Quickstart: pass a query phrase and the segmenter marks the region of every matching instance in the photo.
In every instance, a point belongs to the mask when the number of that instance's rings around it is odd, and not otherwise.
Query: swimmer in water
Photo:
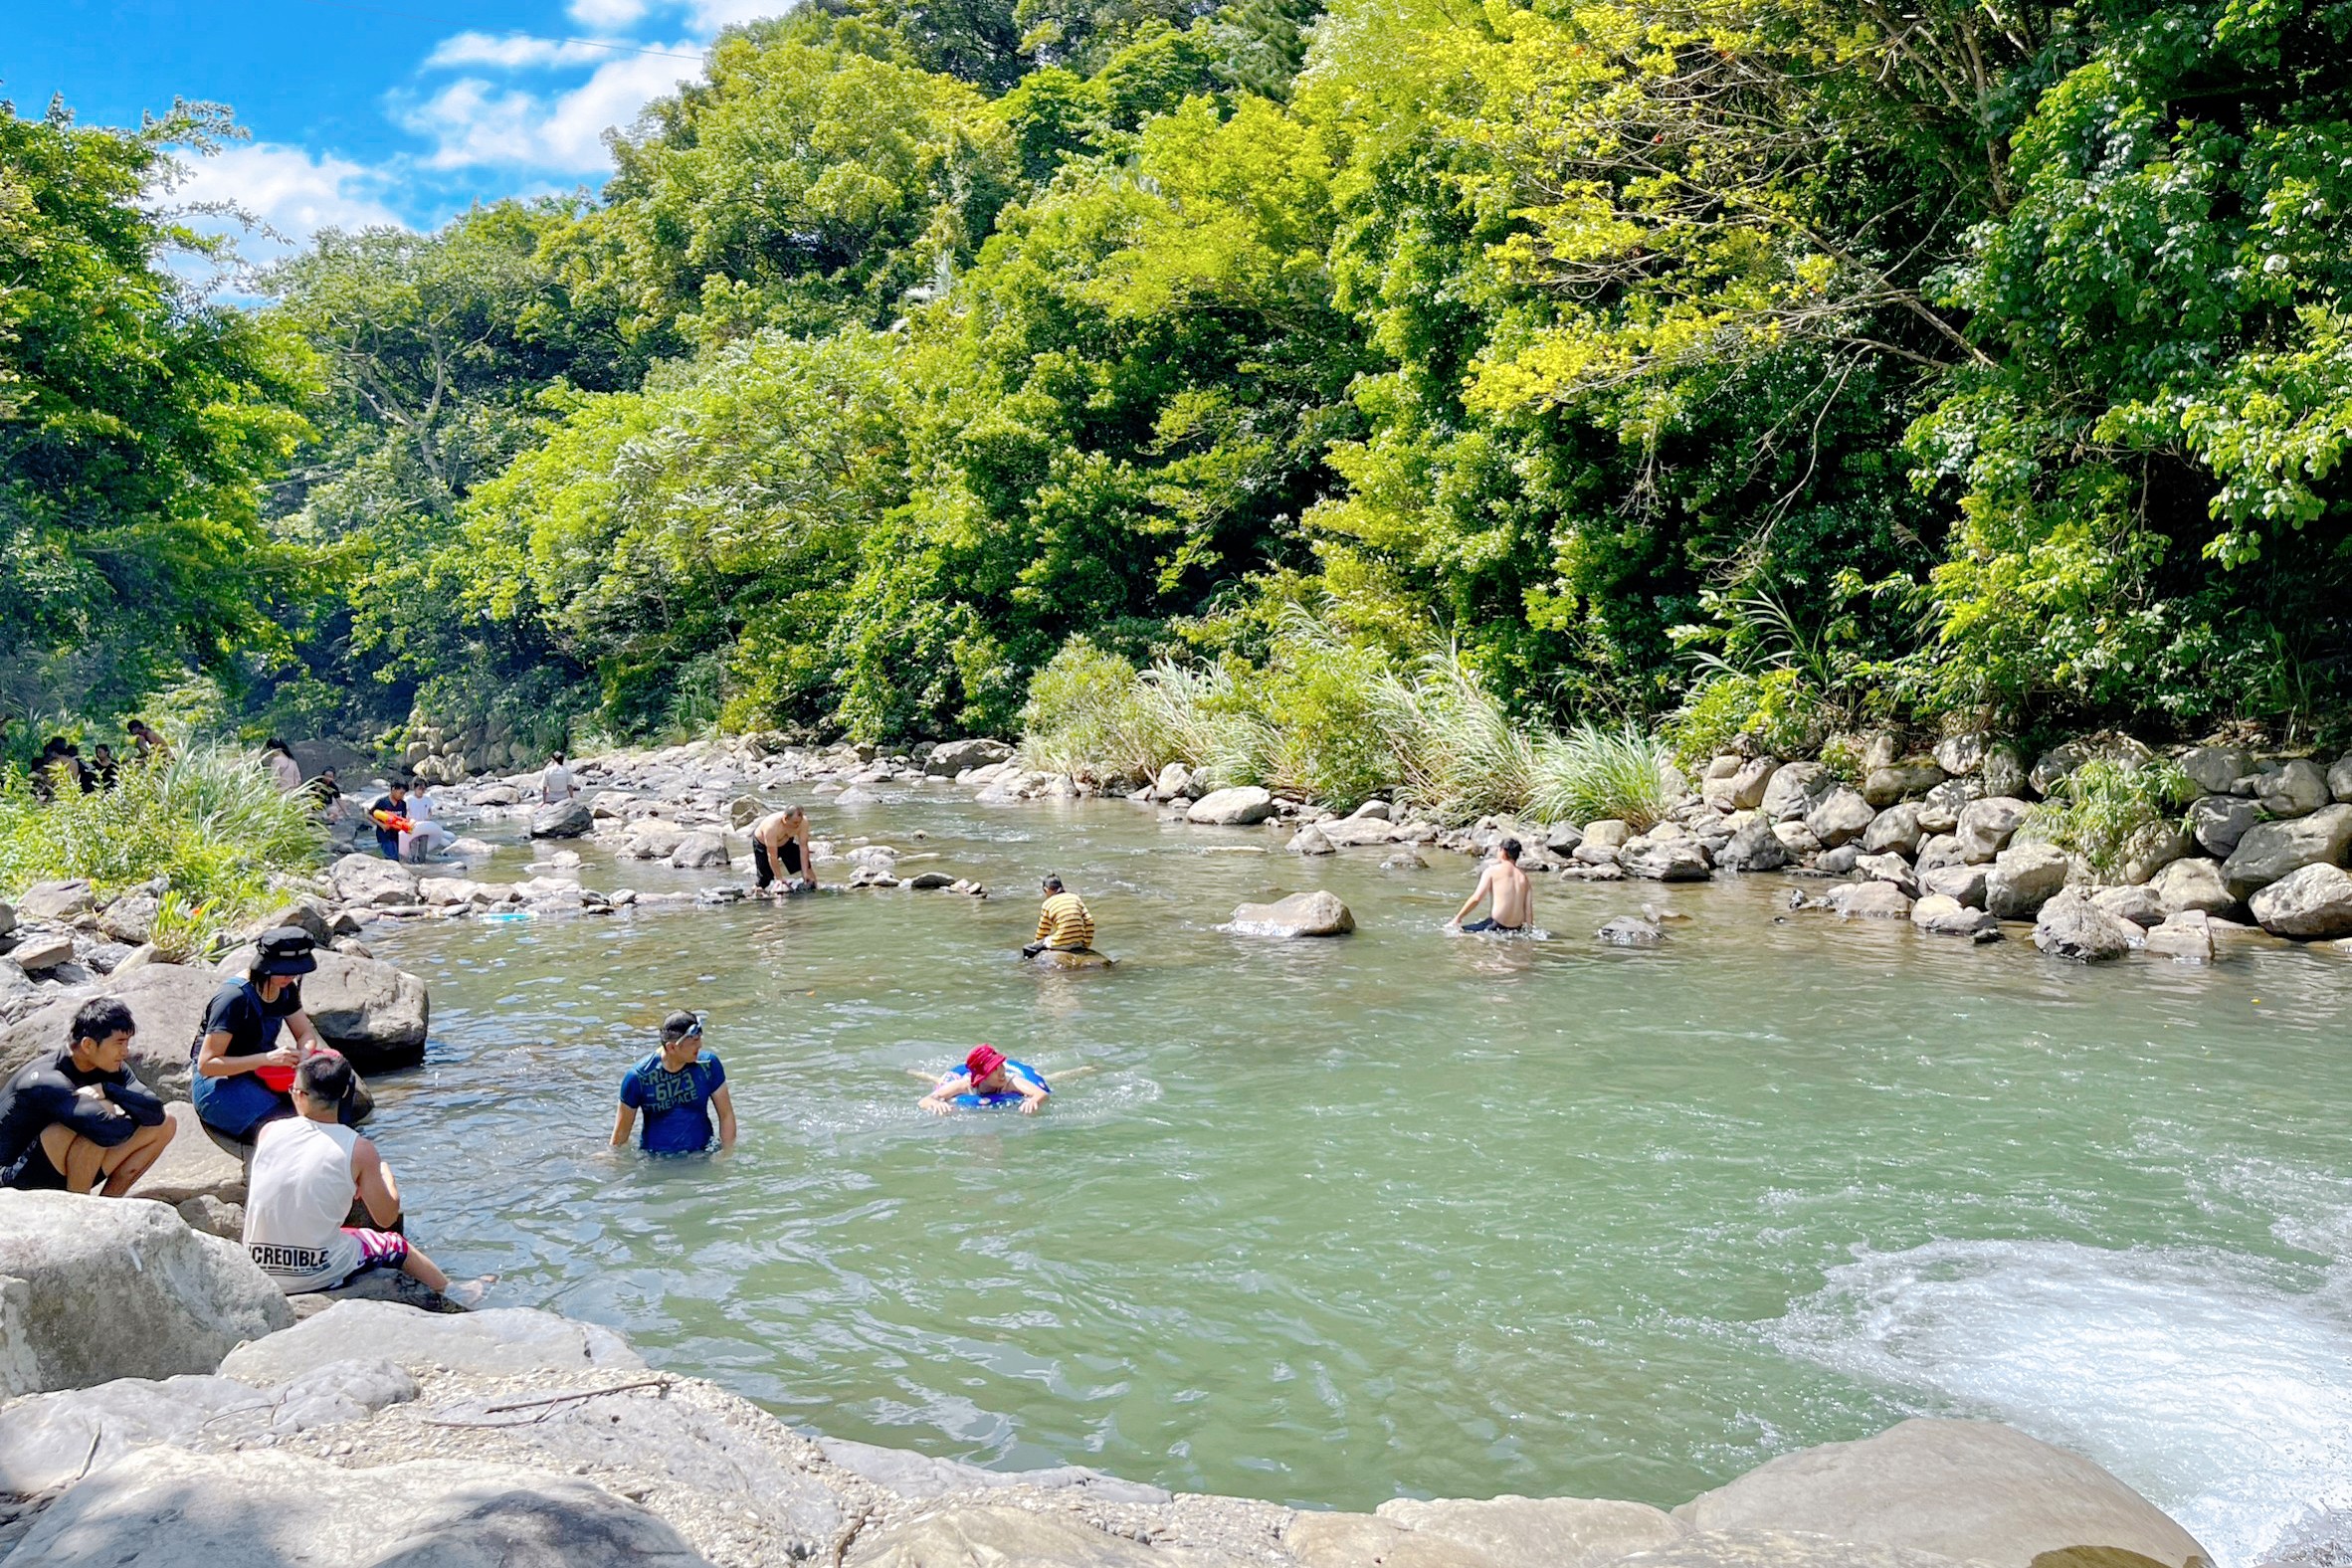
[[[1486,866],[1475,888],[1449,924],[1465,933],[1492,932],[1509,934],[1527,931],[1532,924],[1532,890],[1528,878],[1516,865],[1522,848],[1517,840],[1505,838],[1497,847],[1497,859]],[[1465,923],[1480,902],[1491,899],[1488,917]]]
[[[1030,1073],[1014,1073],[1007,1069],[1019,1066],[991,1046],[982,1043],[968,1055],[962,1068],[943,1076],[918,1104],[928,1112],[944,1116],[955,1110],[954,1097],[965,1094],[985,1095],[1012,1092],[1022,1096],[1021,1113],[1036,1114],[1051,1092]]]

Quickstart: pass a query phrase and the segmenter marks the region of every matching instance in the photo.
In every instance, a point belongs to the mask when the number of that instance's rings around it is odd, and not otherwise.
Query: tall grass
[[[0,890],[17,891],[33,882],[86,879],[101,898],[160,879],[164,905],[157,932],[184,956],[201,949],[212,936],[266,911],[272,875],[315,870],[326,840],[309,796],[283,794],[252,753],[198,741],[153,765],[126,764],[114,789],[88,795],[62,791],[54,802],[40,802],[20,776],[0,788]]]
[[[1665,818],[1680,794],[1664,744],[1637,727],[1582,725],[1558,735],[1519,724],[1455,649],[1431,649],[1407,664],[1343,638],[1301,610],[1281,620],[1267,665],[1156,663],[1144,671],[1081,640],[1071,643],[1033,680],[1021,755],[1026,767],[1145,780],[1170,761],[1185,761],[1213,787],[1255,783],[1345,810],[1379,793],[1436,820],[1456,824],[1494,814],[1583,822],[1615,816],[1644,829]]]

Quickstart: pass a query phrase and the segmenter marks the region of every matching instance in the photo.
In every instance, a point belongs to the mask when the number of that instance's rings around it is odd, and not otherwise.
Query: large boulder
[[[379,959],[322,947],[314,953],[317,969],[299,978],[302,1008],[322,1039],[348,1058],[357,1072],[364,1075],[413,1067],[422,1062],[429,1030],[430,1004],[428,989],[420,978]],[[216,971],[221,980],[246,974],[254,958],[252,948],[240,948],[223,960]]]
[[[1272,903],[1243,903],[1235,909],[1231,923],[1221,928],[1236,934],[1284,938],[1339,936],[1353,931],[1356,925],[1351,912],[1335,893],[1320,889],[1310,892],[1291,894]]]
[[[1632,1553],[1671,1544],[1686,1533],[1685,1527],[1662,1510],[1639,1502],[1563,1497],[1529,1498],[1515,1494],[1480,1500],[1396,1498],[1379,1504],[1375,1516],[1424,1536],[1444,1538],[1475,1550],[1491,1568],[1600,1568]]]
[[[1871,769],[1864,778],[1861,793],[1873,808],[1883,808],[1914,796],[1921,795],[1946,781],[1946,771],[1932,762],[1915,760]]]
[[[2288,819],[2307,815],[2330,803],[2332,797],[2327,774],[2318,764],[2308,759],[2298,758],[2288,761],[2275,772],[2262,776],[2257,797],[2261,810],[2274,819]]]
[[[724,839],[716,833],[698,832],[686,835],[670,855],[670,864],[677,869],[702,869],[725,868],[730,860]]]
[[[328,878],[337,897],[347,904],[384,905],[416,902],[417,875],[409,867],[377,855],[353,853],[341,857],[329,871]]]
[[[696,1568],[708,1565],[665,1520],[580,1478],[494,1462],[424,1460],[354,1469],[283,1452],[194,1453],[159,1447],[94,1472],[70,1488],[39,1517],[16,1551],[15,1561],[130,1568],[252,1568],[258,1564],[302,1564],[307,1568]]]
[[[2100,907],[2086,890],[2069,887],[2051,899],[2042,907],[2032,936],[2038,949],[2052,956],[2084,963],[2119,959],[2145,940],[2138,926]]]
[[[2192,803],[2188,816],[2188,828],[2198,845],[2216,857],[2226,858],[2235,851],[2247,832],[2262,821],[2262,814],[2255,802],[2249,798],[2230,795],[2207,795]]]
[[[1192,804],[1187,810],[1186,819],[1193,824],[1228,826],[1244,826],[1264,822],[1275,813],[1272,794],[1260,786],[1244,786],[1213,791]]]
[[[1924,836],[1919,817],[1919,808],[1915,803],[1903,802],[1878,813],[1865,832],[1862,841],[1863,852],[1870,854],[1897,854],[1907,858],[1916,855]]]
[[[1844,1541],[1931,1552],[2006,1568],[2031,1568],[2049,1553],[2041,1568],[2125,1568],[2135,1557],[2172,1568],[2213,1560],[2196,1539],[2144,1498],[2095,1464],[1997,1423],[1916,1419],[1861,1442],[1828,1444],[1783,1457],[1672,1510],[1673,1516],[1695,1530],[1767,1529],[1810,1532]]]
[[[2243,898],[2308,865],[2341,865],[2352,845],[2352,805],[2332,805],[2293,820],[2258,824],[2248,830],[2223,866],[2223,876],[2233,896]]]
[[[290,1315],[280,1331],[233,1349],[217,1362],[221,1375],[259,1386],[272,1386],[295,1380],[323,1366],[350,1359],[381,1360],[412,1368],[442,1366],[455,1371],[492,1376],[618,1368],[635,1370],[645,1365],[625,1341],[608,1329],[529,1308],[497,1308],[459,1314],[439,1314],[386,1300],[343,1300],[294,1326]]]
[[[1852,871],[1862,880],[1891,883],[1908,896],[1916,897],[1921,889],[1911,865],[1898,856],[1890,854],[1870,855],[1858,855]]]
[[[165,1105],[166,1116],[175,1126],[174,1136],[159,1158],[142,1175],[127,1196],[138,1199],[149,1199],[176,1207],[192,1199],[212,1198],[227,1204],[243,1204],[247,1191],[247,1172],[243,1161],[213,1141],[187,1100],[173,1100]]]
[[[1870,825],[1875,815],[1874,809],[1860,792],[1841,784],[1830,789],[1804,818],[1806,826],[1825,847],[1834,848],[1860,838]]]
[[[1957,776],[1974,774],[1981,767],[1990,744],[1989,737],[1980,732],[1947,736],[1940,740],[1933,749],[1933,761],[1947,774]]]
[[[72,993],[39,1009],[8,1029],[0,1046],[0,1082],[39,1053],[64,1045],[76,1011],[92,995],[118,997],[131,1009],[136,1031],[127,1065],[139,1080],[165,1099],[187,1098],[190,1084],[190,1052],[206,1010],[220,982],[202,969],[148,962],[104,981],[89,991]]]
[[[2159,925],[2167,917],[2161,897],[2153,888],[2144,884],[2125,884],[2099,888],[2092,894],[2093,900],[2099,907],[2144,928]]]
[[[1915,927],[1930,934],[1980,939],[1999,934],[1999,919],[1985,909],[1968,907],[1950,895],[1930,892],[1916,900],[1911,909],[1911,918]]]
[[[1385,820],[1360,817],[1334,820],[1317,825],[1317,829],[1332,846],[1339,848],[1376,847],[1396,842],[1397,826]]]
[[[1759,805],[1768,819],[1778,822],[1803,820],[1834,789],[1840,787],[1839,779],[1820,763],[1793,762],[1773,771]]]
[[[14,902],[15,914],[23,920],[49,923],[70,924],[92,913],[95,907],[95,897],[90,882],[79,879],[43,881],[30,885]]]
[[[1239,1560],[1222,1553],[1188,1551],[1178,1560],[1147,1545],[1098,1530],[1070,1514],[1042,1512],[1010,1505],[966,1504],[923,1513],[897,1523],[861,1533],[845,1561],[849,1568],[1162,1568],[1179,1562],[1199,1568],[1240,1568]]]
[[[1710,861],[1703,846],[1694,838],[1646,836],[1629,841],[1620,851],[1618,864],[1628,877],[1664,882],[1705,881],[1711,877]]]
[[[1723,782],[1721,794],[1726,804],[1718,809],[1729,811],[1755,810],[1761,807],[1771,780],[1782,764],[1777,759],[1767,755],[1743,760],[1735,771]]]
[[[2332,797],[2339,802],[2352,802],[2352,754],[2338,760],[2328,769],[2327,777]]]
[[[594,819],[589,806],[576,799],[544,805],[532,814],[528,829],[529,837],[536,839],[564,839],[581,837],[590,832],[594,825]]]
[[[2025,820],[2030,808],[2026,801],[2013,797],[1988,797],[1970,802],[1960,810],[1954,830],[1964,857],[1969,861],[1981,863],[1994,860]]]
[[[2165,957],[2181,963],[2208,964],[2214,962],[2215,952],[2211,917],[2199,911],[2183,911],[2168,915],[2164,921],[2147,932],[2144,949],[2150,956]]]
[[[934,748],[924,762],[924,770],[929,775],[951,778],[966,768],[984,767],[1008,761],[1014,755],[1014,748],[1004,741],[984,738],[943,742]]]
[[[2201,746],[2190,749],[2176,760],[2181,771],[2201,789],[2209,794],[2228,795],[2240,779],[2248,776],[2253,770],[2253,756],[2243,748],[2228,746]]]
[[[191,1230],[174,1211],[159,1204],[47,1192],[0,1191],[0,1276],[9,1279],[0,1334],[0,1396],[86,1386],[122,1377],[157,1378],[212,1371],[238,1344],[292,1325],[294,1315],[282,1292],[237,1244]]]
[[[2337,939],[2352,935],[2352,876],[2336,866],[2315,864],[2299,869],[2255,891],[2250,901],[2256,922],[2272,934],[2299,939]]]
[[[2108,761],[2127,768],[2136,768],[2152,760],[2154,754],[2146,745],[2128,736],[2111,736],[2067,742],[2054,748],[2036,761],[2028,775],[2029,783],[2037,794],[2048,796],[2058,782],[2069,776],[2086,762],[2094,760]]]
[[[2188,858],[2176,861],[2162,869],[2148,884],[2158,897],[2167,917],[2187,910],[2213,915],[2225,913],[2240,901],[2230,892],[2220,862],[2205,858]]]
[[[1998,918],[2022,919],[2033,916],[2065,885],[2069,868],[2068,856],[2050,844],[2037,842],[2014,843],[2002,851],[1985,875],[1983,905]]]
[[[688,838],[688,830],[675,822],[662,817],[647,816],[631,824],[624,838],[621,853],[626,857],[639,860],[669,860]]]
[[[1923,833],[1931,835],[1952,834],[1956,828],[1961,811],[1970,803],[1989,796],[1981,778],[1970,777],[1951,779],[1929,791],[1917,804],[1919,824]]]
[[[1735,874],[1746,874],[1768,872],[1784,867],[1790,859],[1789,851],[1774,831],[1774,825],[1760,815],[1752,818],[1734,832],[1728,842],[1713,855],[1713,862],[1716,869]]]
[[[2190,832],[2178,821],[2160,821],[2144,825],[2127,837],[2118,852],[2114,868],[2114,879],[2121,883],[2142,883],[2150,881],[2165,867],[2194,853],[2197,847]]]
[[[1912,914],[1913,900],[1896,885],[1883,882],[1862,882],[1841,884],[1832,888],[1826,897],[1830,907],[1843,919],[1863,918],[1906,919]]]

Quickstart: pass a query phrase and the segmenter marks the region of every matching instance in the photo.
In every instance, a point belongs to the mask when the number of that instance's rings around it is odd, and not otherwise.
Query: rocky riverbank
[[[160,1204],[0,1192],[0,1568],[102,1562],[117,1568],[502,1564],[501,1568],[820,1564],[875,1568],[1953,1568],[1962,1562],[2008,1568],[2190,1567],[2208,1556],[2174,1521],[2094,1464],[1994,1423],[1912,1420],[1868,1440],[1794,1452],[1668,1511],[1641,1502],[1574,1498],[1393,1499],[1371,1514],[1320,1512],[1243,1498],[1182,1494],[1077,1468],[1010,1473],[796,1431],[709,1382],[658,1372],[611,1331],[526,1308],[438,1316],[389,1302],[346,1299],[302,1321],[238,1248],[189,1228]]]

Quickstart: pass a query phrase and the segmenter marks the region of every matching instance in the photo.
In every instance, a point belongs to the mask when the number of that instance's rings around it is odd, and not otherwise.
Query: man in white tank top
[[[291,1095],[297,1116],[271,1121],[261,1129],[249,1174],[243,1241],[256,1262],[287,1295],[328,1289],[369,1268],[396,1268],[427,1286],[467,1305],[480,1298],[489,1278],[454,1286],[443,1271],[390,1227],[399,1223],[401,1212],[396,1182],[371,1141],[337,1121],[338,1109],[351,1084],[351,1068],[339,1054],[321,1050],[306,1057],[297,1069]],[[354,1198],[362,1199],[378,1230],[345,1226]]]

